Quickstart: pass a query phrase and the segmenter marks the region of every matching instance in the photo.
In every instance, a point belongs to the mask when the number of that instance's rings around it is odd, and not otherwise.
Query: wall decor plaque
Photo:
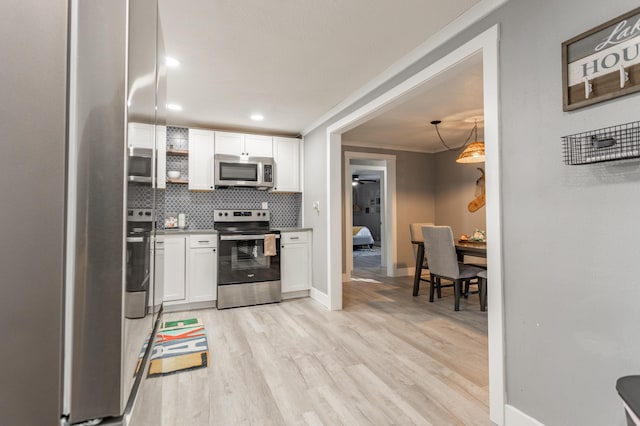
[[[640,7],[562,43],[563,111],[569,111],[636,92],[640,90]]]

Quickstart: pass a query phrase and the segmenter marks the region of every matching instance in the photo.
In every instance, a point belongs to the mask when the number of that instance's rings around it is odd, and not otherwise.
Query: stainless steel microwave
[[[128,181],[132,183],[143,184],[151,184],[153,179],[153,150],[146,148],[136,148],[130,147],[128,150],[127,164],[128,174]]]
[[[214,183],[216,187],[251,187],[264,190],[272,188],[274,184],[274,163],[272,158],[266,157],[255,157],[235,156],[219,154],[215,155],[214,166]]]

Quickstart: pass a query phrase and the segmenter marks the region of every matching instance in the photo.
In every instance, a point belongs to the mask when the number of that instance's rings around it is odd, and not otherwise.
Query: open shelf
[[[188,184],[188,180],[184,179],[176,179],[166,178],[166,182],[168,183],[177,184]]]
[[[188,150],[180,149],[167,149],[166,152],[167,155],[184,156],[188,156]]]

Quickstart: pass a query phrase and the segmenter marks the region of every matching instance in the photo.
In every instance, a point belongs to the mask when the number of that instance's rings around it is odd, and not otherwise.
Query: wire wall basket
[[[563,155],[564,163],[568,165],[577,165],[636,158],[640,158],[640,121],[613,126],[562,137],[563,147]]]

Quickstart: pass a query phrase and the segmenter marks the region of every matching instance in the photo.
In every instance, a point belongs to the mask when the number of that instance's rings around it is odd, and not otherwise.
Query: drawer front
[[[207,247],[217,247],[217,235],[211,234],[204,235],[189,235],[190,243],[190,248]]]
[[[286,232],[281,234],[281,238],[282,244],[293,243],[304,243],[308,242],[308,232]]]
[[[164,250],[165,243],[165,239],[164,235],[159,235],[155,237],[155,250]]]

